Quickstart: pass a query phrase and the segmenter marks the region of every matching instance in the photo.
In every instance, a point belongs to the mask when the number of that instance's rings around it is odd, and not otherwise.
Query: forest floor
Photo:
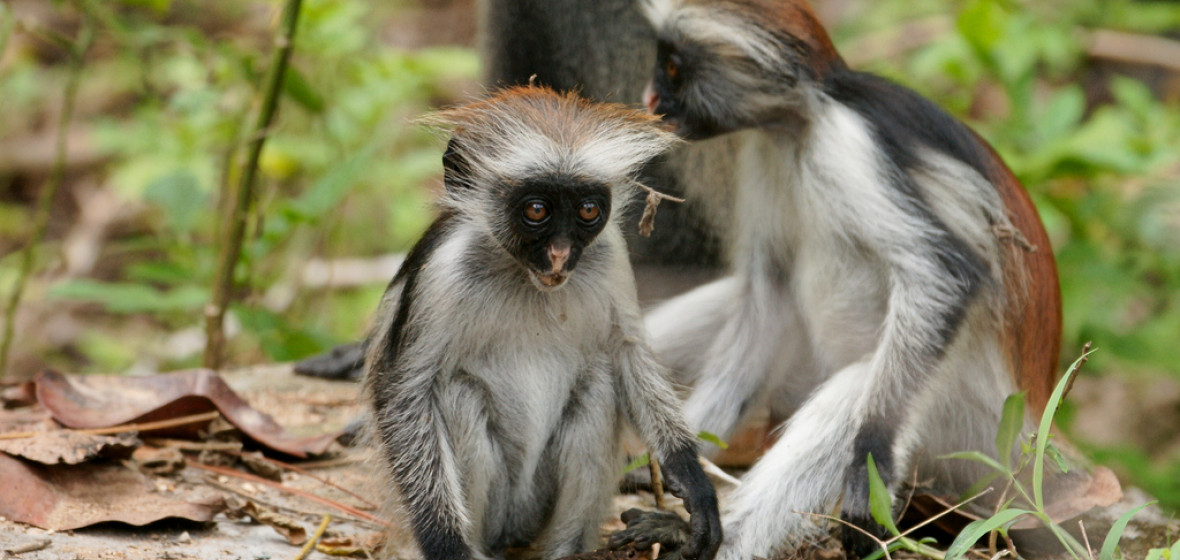
[[[318,456],[268,474],[249,463],[216,467],[216,452],[226,442],[142,438],[158,449],[183,449],[189,456],[170,469],[160,467],[164,460],[146,460],[138,454],[122,461],[122,470],[151,471],[145,478],[150,500],[138,506],[128,500],[119,484],[93,484],[73,505],[61,506],[48,523],[69,525],[78,518],[120,518],[119,508],[156,508],[152,499],[165,498],[206,505],[214,503],[206,521],[187,521],[172,517],[138,526],[108,521],[70,530],[48,530],[0,516],[0,559],[50,560],[55,559],[184,560],[297,558],[301,547],[327,514],[332,516],[318,550],[310,552],[309,558],[325,558],[350,552],[362,559],[378,540],[385,517],[375,503],[383,492],[376,486],[363,450],[334,443]],[[357,384],[294,376],[288,365],[239,369],[221,377],[251,408],[271,416],[294,437],[338,432],[360,412]],[[1128,558],[1141,558],[1149,546],[1157,546],[1178,529],[1157,511],[1139,515],[1123,542]],[[615,501],[610,521],[602,525],[603,535],[622,528],[617,515],[630,507],[653,507],[651,493],[620,494]],[[384,552],[394,558],[418,558],[411,535],[395,521]],[[838,544],[832,540],[785,557],[836,560],[844,558]],[[1149,499],[1133,489],[1119,504],[1102,512],[1105,524],[1124,511]],[[0,409],[0,433],[12,433],[11,427],[21,414],[22,408]],[[37,406],[24,408],[26,419]],[[214,467],[200,467],[201,462],[214,462]],[[0,513],[7,501],[0,497]],[[196,459],[197,450],[206,452]]]

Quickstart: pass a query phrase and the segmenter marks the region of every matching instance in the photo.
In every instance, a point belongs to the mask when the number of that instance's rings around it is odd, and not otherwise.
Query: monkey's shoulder
[[[935,103],[909,88],[885,78],[869,73],[846,70],[833,73],[824,83],[824,90],[830,97],[852,109],[873,126],[874,133],[889,157],[903,169],[919,166],[923,160],[921,153],[922,149],[933,149],[965,163],[985,178],[991,174],[992,157],[986,144],[967,126]]]

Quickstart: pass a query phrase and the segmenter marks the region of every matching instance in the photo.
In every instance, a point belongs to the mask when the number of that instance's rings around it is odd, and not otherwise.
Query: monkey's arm
[[[699,463],[696,440],[680,414],[680,403],[673,391],[665,371],[655,359],[650,350],[635,333],[640,332],[637,317],[633,329],[622,328],[618,329],[615,350],[615,365],[619,380],[620,399],[631,423],[660,462],[670,491],[684,500],[684,505],[690,516],[690,533],[686,544],[680,551],[684,558],[710,560],[715,556],[722,540],[720,519],[715,491]]]
[[[458,470],[441,413],[434,399],[433,385],[438,373],[425,368],[403,367],[387,372],[370,372],[369,376],[379,376],[386,381],[370,379],[374,386],[374,416],[384,462],[399,491],[402,504],[409,515],[415,536],[426,560],[469,559],[473,555],[463,530],[467,523]]]

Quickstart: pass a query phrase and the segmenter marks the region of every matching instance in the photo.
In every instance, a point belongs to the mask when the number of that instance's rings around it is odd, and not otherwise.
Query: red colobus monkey
[[[619,224],[640,165],[678,141],[645,114],[616,105],[598,104],[543,88],[524,87],[507,90],[483,101],[443,112],[433,120],[455,130],[443,158],[445,188],[440,215],[411,252],[387,290],[368,341],[364,380],[379,457],[405,509],[424,557],[430,560],[502,558],[505,548],[534,542],[546,560],[593,549],[623,466],[620,441],[622,427],[629,423],[662,461],[673,492],[684,499],[692,521],[684,557],[711,560],[721,540],[716,496],[698,461],[696,439],[681,416],[678,400],[664,371],[646,345],[632,274]]]
[[[962,491],[987,472],[970,463],[937,459],[956,450],[991,450],[1006,395],[1025,389],[1034,409],[1042,407],[1053,385],[1061,331],[1061,304],[1056,270],[1047,236],[1025,191],[992,149],[970,129],[910,89],[847,67],[809,7],[802,0],[650,0],[643,5],[657,35],[655,74],[644,95],[645,105],[687,139],[706,139],[728,134],[739,139],[730,237],[731,275],[659,305],[645,319],[659,358],[692,387],[684,408],[692,427],[727,437],[755,404],[768,404],[775,418],[787,418],[779,438],[746,475],[723,511],[725,541],[718,557],[733,560],[765,556],[818,526],[801,512],[827,513],[841,503],[843,518],[862,527],[875,527],[869,509],[866,457],[871,454],[889,489],[894,493],[914,469],[941,490]],[[873,543],[844,530],[846,545],[861,554]]]

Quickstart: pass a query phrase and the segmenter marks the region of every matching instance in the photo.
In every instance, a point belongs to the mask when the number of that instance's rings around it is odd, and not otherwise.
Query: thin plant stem
[[[293,560],[304,560],[316,546],[325,533],[333,517],[329,514],[324,514],[321,523],[315,532]]]
[[[666,503],[664,493],[664,487],[662,479],[662,470],[660,464],[656,458],[654,453],[649,454],[649,467],[653,492],[655,499],[656,508],[662,510],[666,509]]]
[[[278,32],[275,39],[275,50],[263,83],[262,100],[257,120],[249,137],[247,154],[240,173],[240,181],[223,216],[223,234],[220,240],[221,248],[211,301],[206,307],[206,345],[203,361],[205,367],[215,369],[220,368],[225,340],[224,318],[234,291],[234,271],[242,249],[249,209],[254,202],[259,158],[277,109],[283,81],[293,48],[301,0],[287,0],[284,6]]]
[[[36,264],[35,251],[45,236],[53,201],[63,182],[67,159],[67,141],[69,124],[72,120],[81,76],[84,66],[84,57],[93,41],[94,29],[92,19],[83,10],[82,23],[76,39],[69,46],[69,67],[61,103],[60,116],[55,135],[55,160],[48,180],[40,194],[33,221],[33,227],[28,240],[23,249],[17,277],[8,298],[3,321],[3,330],[0,340],[0,380],[6,376],[8,359],[15,330],[16,313]]]

